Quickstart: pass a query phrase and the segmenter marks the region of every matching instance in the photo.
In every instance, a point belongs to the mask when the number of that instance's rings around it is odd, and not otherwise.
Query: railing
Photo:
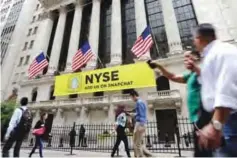
[[[116,95],[100,96],[88,97],[72,99],[62,100],[43,101],[37,102],[33,102],[29,103],[29,107],[34,108],[41,108],[45,107],[49,108],[56,107],[62,107],[79,106],[84,105],[88,106],[95,105],[107,105],[111,103],[127,103],[132,102],[132,101],[129,95],[123,94],[117,94],[119,95],[114,94]],[[148,92],[147,95],[147,100],[149,101],[153,101],[158,102],[161,100],[173,101],[177,101],[177,102],[181,101],[181,96],[179,90],[166,90],[164,91],[152,92]]]
[[[82,103],[81,99],[70,99],[66,100],[58,100],[59,104],[62,106],[75,105],[75,106],[78,105],[82,105]]]
[[[82,99],[82,101],[84,105],[91,104],[109,104],[109,96],[100,96],[96,97],[87,97]]]
[[[112,95],[111,97],[111,101],[112,103],[121,102],[127,102],[131,101],[131,97],[130,96],[125,94],[120,94],[122,95]]]
[[[181,98],[180,91],[178,90],[163,90],[165,91],[150,92],[148,92],[148,100],[163,99],[167,99],[165,98],[172,99],[177,99]]]
[[[176,125],[167,124],[171,130],[167,133],[162,132],[161,126],[159,126],[160,132],[158,130],[158,122],[148,122],[147,125],[145,140],[145,144],[150,151],[156,153],[172,153],[181,156],[182,151],[189,151],[193,150],[193,136],[192,138],[193,127],[187,118],[179,118]],[[74,138],[75,139],[74,150],[83,150],[101,152],[111,152],[116,140],[116,132],[114,132],[114,124],[84,124],[85,131],[86,131],[84,135],[78,135],[81,125],[76,125],[75,130],[77,134]],[[52,137],[47,139],[44,143],[44,147],[48,149],[57,150],[70,151],[70,138],[69,133],[72,129],[72,124],[67,126],[53,126],[50,133]],[[23,143],[23,147],[28,148],[33,147],[35,140],[34,136],[30,134],[27,139]],[[130,150],[133,150],[133,131],[126,129],[129,145]],[[79,143],[79,137],[84,138],[80,145]]]

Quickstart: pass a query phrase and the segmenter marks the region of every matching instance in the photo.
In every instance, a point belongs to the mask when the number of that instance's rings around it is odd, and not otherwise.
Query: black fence
[[[193,127],[187,118],[178,118],[176,125],[167,125],[163,130],[157,122],[148,122],[147,125],[145,140],[145,144],[148,149],[154,153],[172,153],[177,154],[181,157],[182,151],[189,151],[193,150]],[[116,140],[116,134],[114,131],[114,124],[84,124],[85,134],[82,143],[79,147],[79,132],[81,125],[76,125],[75,128],[77,134],[75,137],[75,146],[72,150],[81,150],[101,152],[111,152],[114,144]],[[51,136],[44,143],[44,148],[55,150],[67,151],[70,152],[70,138],[69,134],[72,129],[73,125],[68,126],[53,126],[51,132]],[[35,142],[35,138],[31,133],[23,143],[23,147],[28,148],[32,148]],[[127,133],[129,144],[130,149],[133,150],[133,133],[128,131],[127,129]]]

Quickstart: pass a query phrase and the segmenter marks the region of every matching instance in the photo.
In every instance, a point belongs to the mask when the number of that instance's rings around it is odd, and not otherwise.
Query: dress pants
[[[2,153],[2,157],[9,157],[9,151],[12,147],[15,142],[15,144],[14,150],[13,157],[19,157],[20,151],[21,146],[24,138],[24,136],[22,136],[16,133],[12,133],[9,138],[6,142],[4,146],[3,145]]]

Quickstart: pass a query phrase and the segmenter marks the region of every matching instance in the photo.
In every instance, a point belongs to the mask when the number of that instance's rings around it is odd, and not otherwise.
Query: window
[[[34,16],[33,15],[32,24],[34,22],[36,17]]]
[[[37,93],[38,89],[39,88],[34,88],[32,91],[31,101],[34,102],[36,101],[38,92]]]
[[[13,84],[14,84],[18,81],[19,73],[17,73],[14,75]]]
[[[151,50],[151,58],[154,59],[161,57],[166,57],[166,53],[170,50],[168,50],[168,45],[165,28],[163,16],[161,3],[160,0],[145,0],[145,4],[147,20],[148,25],[151,27],[153,35],[153,40],[155,40],[158,48],[158,51],[155,45],[154,44]]]
[[[55,100],[54,91],[54,87],[53,84],[50,88],[50,93],[49,100]]]
[[[36,8],[36,12],[39,8],[39,4],[37,4]]]
[[[107,64],[105,63],[110,63],[110,57],[111,47],[110,49],[111,43],[111,3],[107,2],[109,1],[105,1],[102,3],[101,10],[102,10],[100,14],[100,32],[99,49],[99,56],[102,62],[102,63]]]
[[[30,28],[28,32],[27,36],[30,36],[32,31],[32,28]]]
[[[21,66],[23,62],[24,57],[21,57],[19,62],[18,66]]]
[[[181,39],[184,49],[191,46],[191,47],[193,46],[192,37],[192,29],[198,25],[198,24],[194,10],[193,5],[191,0],[173,0],[173,4],[177,21],[181,38]]]
[[[38,27],[35,27],[34,30],[33,34],[36,34],[37,33]]]
[[[90,22],[92,9],[92,4],[90,3],[84,7],[82,14],[81,30],[80,33],[80,39],[78,48],[80,48],[88,38],[89,30],[90,26]]]
[[[33,39],[30,43],[29,49],[33,48],[34,42],[34,41]]]
[[[131,49],[133,45],[136,40],[137,36],[136,35],[136,26],[135,15],[134,0],[128,0],[124,1],[121,1],[122,5],[121,4],[122,18],[122,49],[123,53],[122,56],[123,60],[123,64],[126,64],[133,63],[133,56],[131,52]]]
[[[25,42],[25,44],[23,50],[27,50],[26,49],[28,45],[28,42]]]
[[[31,56],[27,55],[26,58],[24,65],[28,65],[30,57]]]

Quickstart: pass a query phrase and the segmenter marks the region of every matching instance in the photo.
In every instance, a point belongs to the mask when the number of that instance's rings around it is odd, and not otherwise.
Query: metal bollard
[[[49,135],[47,147],[51,147],[52,145],[51,146],[52,139],[52,135]]]
[[[186,147],[189,147],[189,142],[187,134],[184,134],[184,137],[183,135]]]
[[[63,147],[63,138],[61,136],[59,144],[58,148],[59,147]]]
[[[87,142],[87,137],[84,137],[83,140],[82,147],[88,147]]]
[[[171,145],[169,143],[169,136],[167,132],[165,135],[165,147],[171,147]]]
[[[33,137],[32,139],[31,137],[29,146],[33,146]]]
[[[150,135],[147,135],[147,142],[146,147],[152,147],[150,139]]]

